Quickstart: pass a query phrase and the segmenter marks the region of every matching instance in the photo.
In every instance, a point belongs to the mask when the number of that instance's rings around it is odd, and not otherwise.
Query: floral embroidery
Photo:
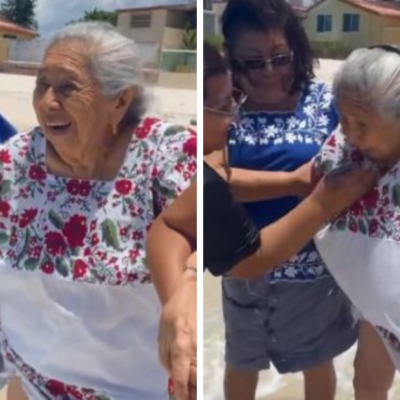
[[[392,177],[398,177],[399,171],[399,163],[392,170],[388,172],[370,192],[366,196],[355,203],[332,223],[330,229],[341,231],[348,230],[352,232],[369,236],[374,238],[387,239],[398,241],[400,240],[400,184],[394,183],[400,179],[389,179]],[[358,150],[348,144],[345,139],[340,129],[337,129],[330,139],[327,141],[314,161],[314,165],[316,169],[321,171],[325,174],[333,170],[342,166],[351,164],[360,166],[375,164]]]
[[[196,136],[182,127],[167,124],[157,119],[147,118],[135,129],[123,166],[114,182],[88,181],[58,177],[47,174],[44,153],[44,137],[39,128],[14,138],[0,149],[0,254],[12,268],[57,276],[63,279],[113,285],[146,284],[151,280],[146,266],[145,249],[146,234],[154,217],[154,203],[161,210],[167,206],[188,186],[196,171]]]

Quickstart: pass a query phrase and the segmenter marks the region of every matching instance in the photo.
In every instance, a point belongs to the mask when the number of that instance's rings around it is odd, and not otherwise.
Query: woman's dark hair
[[[203,72],[203,77],[204,81],[203,84],[204,94],[204,98],[206,98],[206,84],[208,79],[214,76],[228,74],[229,70],[228,62],[227,61],[217,48],[210,44],[211,43],[204,42],[203,49],[203,57],[204,61]]]
[[[234,65],[234,49],[239,35],[245,30],[254,30],[266,33],[277,31],[283,33],[293,54],[294,80],[291,90],[292,93],[302,89],[309,80],[315,77],[314,70],[314,65],[318,62],[315,58],[310,44],[301,22],[290,5],[284,0],[229,0],[222,17],[222,29],[225,41],[225,48],[230,61]]]

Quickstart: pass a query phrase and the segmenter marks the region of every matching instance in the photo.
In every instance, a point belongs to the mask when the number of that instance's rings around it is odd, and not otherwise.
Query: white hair
[[[122,35],[111,25],[107,23],[95,22],[84,22],[82,23],[76,23],[66,26],[53,37],[48,46],[46,51],[58,43],[65,41],[76,40],[80,41],[87,46],[90,58],[90,62],[95,78],[101,86],[104,94],[110,96],[115,96],[121,93],[128,88],[135,85],[141,86],[142,82],[141,77],[141,64],[138,50],[134,41]]]
[[[383,115],[393,118],[400,118],[400,50],[399,54],[379,48],[375,48],[367,49],[363,48],[354,51],[343,64],[334,78],[333,89],[336,100],[338,100],[342,94],[351,94],[367,101]]]

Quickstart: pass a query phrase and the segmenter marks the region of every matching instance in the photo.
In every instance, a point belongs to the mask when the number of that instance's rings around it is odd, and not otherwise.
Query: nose
[[[41,104],[45,111],[57,111],[59,110],[61,106],[56,94],[53,88],[49,87],[42,97]]]

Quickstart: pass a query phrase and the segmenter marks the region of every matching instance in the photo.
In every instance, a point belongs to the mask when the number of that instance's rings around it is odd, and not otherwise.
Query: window
[[[132,15],[131,18],[131,25],[130,23],[131,28],[150,28],[151,26],[151,21],[152,17],[151,14],[140,14],[138,15]]]
[[[8,39],[17,39],[17,36],[8,34],[4,34],[3,37],[3,38]]]
[[[331,32],[332,30],[332,16],[330,15],[318,15],[317,20],[317,32],[321,32],[319,33],[326,32]]]
[[[210,0],[203,0],[203,9],[206,10],[212,10],[212,1]]]
[[[359,14],[344,14],[343,19],[343,32],[359,32],[360,18]]]

